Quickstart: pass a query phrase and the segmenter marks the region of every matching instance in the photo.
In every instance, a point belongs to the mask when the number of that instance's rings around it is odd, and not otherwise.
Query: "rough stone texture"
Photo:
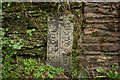
[[[104,36],[100,37],[96,37],[89,35],[85,36],[84,37],[84,41],[82,42],[87,43],[100,43],[109,42],[107,43],[111,42],[115,42],[117,39],[119,42],[119,38],[116,39],[112,37],[107,36],[103,37]]]
[[[103,52],[108,51],[117,51],[118,49],[118,48],[115,44],[109,43],[99,43],[101,44],[97,43],[95,44],[83,44],[83,46],[86,50],[95,51],[105,51]]]
[[[41,16],[45,17],[46,16],[42,13],[40,13],[40,4],[42,3],[34,4],[33,5],[34,8],[30,8],[26,7],[27,11],[31,14],[31,17],[26,17],[25,11],[21,9],[17,9],[19,6],[19,8],[23,6],[19,3],[15,3],[14,5],[7,7],[6,5],[6,7],[2,9],[5,14],[6,12],[6,15],[1,15],[4,16],[2,23],[2,27],[4,28],[8,28],[7,36],[12,39],[15,39],[17,41],[21,40],[24,44],[24,47],[20,48],[22,49],[17,52],[24,55],[35,56],[44,57],[46,53],[46,47],[47,47],[46,45],[47,41],[45,41],[42,37],[40,32],[37,27],[34,23],[35,22],[41,30],[43,34],[48,32],[42,29],[47,28],[47,19],[45,20],[41,19]],[[33,33],[32,31],[32,35],[31,37],[28,33],[27,35],[27,30],[31,30],[34,29],[36,30]],[[17,14],[18,15],[21,14],[21,17],[19,18],[17,18]],[[34,21],[30,18],[32,17],[34,20]],[[41,28],[41,25],[45,25],[43,26]],[[25,2],[24,4],[26,4]],[[27,4],[29,4],[28,2]]]
[[[47,46],[47,60],[48,64],[49,64],[55,67],[61,67],[65,69],[66,70],[70,70],[71,66],[71,56],[67,56],[67,53],[72,51],[73,39],[73,23],[72,23],[68,20],[70,16],[73,17],[72,15],[68,14],[69,15],[63,14],[65,15],[60,15],[52,17],[48,17],[48,34],[47,41],[48,39]]]
[[[87,2],[85,3],[84,12],[84,17],[86,21],[86,27],[84,28],[83,45],[85,62],[88,68],[88,72],[89,70],[92,75],[95,70],[95,69],[100,68],[100,67],[106,69],[106,70],[110,68],[112,64],[113,65],[118,65],[118,55],[120,50],[119,45],[119,43],[116,44],[116,39],[118,43],[120,40],[120,30],[119,25],[120,27],[119,19],[120,21],[119,16],[115,16],[115,21],[114,21],[113,17],[112,13],[113,14],[110,10],[110,6],[109,3],[99,3],[101,2],[91,3]],[[118,34],[117,33],[117,38],[114,36],[116,35],[115,30],[115,23],[116,23],[117,30]],[[112,6],[113,12],[116,12],[114,8],[116,7],[114,6]],[[113,2],[112,4],[114,4]]]

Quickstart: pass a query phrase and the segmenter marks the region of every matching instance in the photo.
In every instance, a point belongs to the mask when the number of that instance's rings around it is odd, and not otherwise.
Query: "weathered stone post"
[[[73,16],[72,14],[58,14],[60,15],[51,16],[53,17],[48,17],[48,21],[47,24],[48,22],[47,40],[47,62],[48,64],[53,66],[56,67],[60,67],[66,70],[70,70],[71,66],[71,58],[72,60],[71,56],[67,56],[67,53],[72,51],[73,39],[73,23],[69,21],[69,19],[74,17]]]

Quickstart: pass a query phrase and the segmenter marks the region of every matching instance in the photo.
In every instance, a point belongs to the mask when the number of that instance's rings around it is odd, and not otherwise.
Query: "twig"
[[[22,1],[23,8],[24,6],[25,13],[29,15],[34,22],[34,23],[37,27],[41,34],[44,40],[46,41],[46,39],[43,34],[41,30],[39,28],[35,21],[31,15],[31,14],[28,13],[28,11],[26,11],[26,9],[23,2]]]
[[[70,5],[68,0],[67,1],[67,3],[70,11]]]

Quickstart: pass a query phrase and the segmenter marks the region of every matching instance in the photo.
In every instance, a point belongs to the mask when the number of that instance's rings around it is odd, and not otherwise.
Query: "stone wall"
[[[89,71],[93,74],[95,73],[91,72],[91,71],[95,71],[96,68],[101,68],[108,69],[112,66],[110,65],[118,65],[118,56],[120,48],[120,46],[118,42],[120,41],[120,28],[119,17],[115,5],[118,3],[100,3],[96,2],[98,3],[85,3],[84,12],[84,18],[86,21],[86,25],[84,29],[84,35],[82,41],[82,46],[84,49],[84,58],[83,58],[86,64],[85,65],[89,68],[88,71],[91,70]],[[111,9],[110,4],[113,4]],[[117,36],[114,35],[116,35],[116,31],[117,31]],[[112,9],[113,11],[110,10]],[[115,31],[116,28],[117,30]]]
[[[52,2],[50,3],[46,2],[42,2],[38,3],[32,2],[34,3],[24,3],[24,5],[21,3],[3,3],[3,7],[2,11],[3,11],[2,27],[4,28],[8,28],[8,31],[6,35],[7,36],[11,39],[15,39],[17,41],[22,40],[24,44],[24,46],[21,50],[17,51],[21,54],[25,54],[25,56],[29,55],[31,56],[46,57],[47,51],[47,17],[50,16],[51,16],[60,12],[64,12],[63,11],[61,7],[59,11],[58,10],[58,3],[54,3]],[[71,7],[72,12],[77,12],[76,14],[82,10],[80,10],[81,4],[82,3],[77,3],[71,3],[72,6]],[[27,33],[27,30],[33,30],[31,29],[35,29],[31,36]],[[44,35],[45,39],[43,38],[42,34]],[[24,8],[25,6],[26,10],[25,12]]]
[[[40,7],[43,4],[39,3],[33,3],[31,6],[31,3],[24,3],[23,7],[22,3],[11,3],[11,5],[9,6],[6,5],[6,3],[3,3],[3,14],[4,12],[3,16],[2,27],[4,28],[8,28],[8,30],[6,36],[7,36],[11,39],[17,40],[16,41],[16,42],[21,40],[24,44],[24,46],[21,50],[17,51],[21,54],[28,56],[28,55],[33,56],[37,56],[41,57],[45,56],[46,53],[47,41],[43,38],[42,33],[47,40],[47,28],[46,30],[47,26],[47,19],[45,14],[47,13],[43,11],[42,11]],[[27,30],[33,30],[31,29],[35,29],[35,31],[31,33],[33,34],[30,36],[27,32]],[[24,10],[24,5],[25,7],[26,7],[26,11]],[[40,32],[41,29],[42,35]]]
[[[118,14],[117,14],[115,9],[116,7],[114,4],[112,7],[113,11],[111,13],[109,3],[85,3],[83,12],[84,14],[84,19],[86,20],[86,24],[84,21],[85,26],[81,26],[85,29],[80,31],[81,35],[77,34],[81,37],[78,40],[79,45],[78,46],[78,47],[82,45],[82,46],[83,52],[79,53],[84,55],[83,56],[79,56],[77,57],[80,61],[81,62],[77,64],[79,65],[83,64],[91,70],[91,69],[95,70],[97,68],[101,67],[107,69],[112,65],[118,65],[118,59],[117,54],[118,56],[118,50],[120,53],[120,45],[119,47],[120,41],[120,29],[119,24],[120,24],[118,20],[120,20]],[[47,30],[47,17],[52,14],[54,13],[55,15],[57,12],[57,10],[58,4],[48,3],[32,3],[32,4],[32,6],[26,6],[31,4],[31,3],[25,3],[26,8],[28,12],[30,15],[26,14],[23,6],[22,3],[16,3],[9,6],[8,6],[5,4],[3,4],[3,8],[4,16],[2,24],[2,27],[10,29],[9,30],[6,35],[12,39],[20,40],[21,39],[25,44],[24,43],[25,46],[18,52],[21,54],[28,54],[34,56],[42,56],[46,55],[47,43],[46,39],[45,41],[44,39],[40,32],[38,28],[40,28],[41,31],[44,35],[47,40],[47,34],[46,36]],[[74,3],[70,3],[71,10],[74,14],[74,15],[78,17],[82,10],[80,10],[81,8],[81,3],[76,3],[78,2]],[[32,33],[32,36],[29,35],[25,32],[32,29],[36,29],[36,31]],[[116,35],[115,30],[115,24],[116,22],[117,32],[117,38],[114,36]],[[115,14],[116,14],[115,19],[115,21],[114,21],[112,13]],[[74,27],[74,32],[76,35],[77,28]],[[75,35],[74,38],[74,40],[76,40],[77,39]],[[38,26],[38,27],[34,24],[36,23]],[[117,43],[116,45],[116,41],[117,39]],[[61,8],[60,11],[62,11]],[[77,42],[78,41],[74,41],[75,42]],[[117,3],[112,3],[115,4]],[[74,42],[73,44],[74,47]],[[33,20],[34,18],[34,22]],[[84,32],[84,36],[83,34]]]

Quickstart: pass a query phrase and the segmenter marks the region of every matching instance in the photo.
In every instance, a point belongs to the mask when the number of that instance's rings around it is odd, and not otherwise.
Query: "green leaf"
[[[97,72],[104,72],[104,69],[97,69]]]
[[[9,41],[13,44],[14,42],[14,40]]]
[[[109,69],[109,74],[113,74],[114,73],[110,70]]]
[[[79,12],[78,8],[77,10],[76,8],[76,12]]]
[[[116,77],[118,74],[118,72],[115,72]]]
[[[22,18],[19,16],[17,16],[17,18]]]
[[[49,72],[45,73],[47,74],[49,78],[53,78],[53,74],[52,76]]]
[[[118,70],[118,66],[115,66],[115,70]]]
[[[20,45],[19,47],[18,45],[17,49],[21,49]]]
[[[42,73],[42,78],[46,78],[45,77]]]
[[[32,29],[33,33],[35,30],[36,29]]]
[[[97,76],[94,78],[104,78],[108,76],[106,76]]]
[[[15,49],[17,49],[17,44],[14,44],[13,47]]]
[[[44,28],[45,31],[48,29]]]
[[[32,33],[28,34],[31,36],[32,36]]]
[[[59,75],[60,75],[60,71],[57,71],[56,74]]]
[[[32,31],[31,30],[27,30],[27,33],[31,33]]]
[[[16,52],[13,53],[16,54]]]
[[[88,76],[84,76],[84,78],[88,78]]]
[[[109,77],[110,77],[110,74],[109,73],[105,71],[104,73]]]
[[[8,31],[8,28],[6,28],[6,31]]]
[[[9,7],[11,3],[10,2],[6,5]]]
[[[77,16],[80,17],[80,15]]]
[[[42,10],[39,11],[42,12]]]
[[[34,76],[37,77],[37,75],[38,74],[34,73]]]
[[[58,5],[58,13],[61,6],[60,2]]]

